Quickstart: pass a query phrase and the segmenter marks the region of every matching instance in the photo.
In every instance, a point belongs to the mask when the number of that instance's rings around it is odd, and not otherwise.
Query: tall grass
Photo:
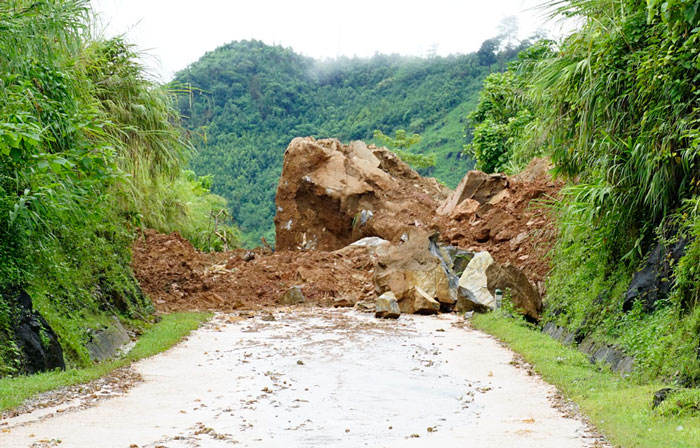
[[[98,329],[114,314],[130,318],[147,318],[153,307],[142,294],[131,272],[129,247],[137,226],[149,226],[166,231],[178,230],[203,248],[214,249],[236,245],[237,231],[228,225],[225,239],[217,238],[209,218],[227,207],[223,199],[209,194],[209,180],[196,178],[183,170],[192,151],[184,136],[168,90],[149,80],[132,48],[121,38],[105,40],[94,34],[89,0],[8,0],[0,3],[0,375],[16,372],[21,367],[12,329],[19,316],[15,295],[20,289],[30,292],[37,307],[57,331],[71,365],[84,365],[90,361],[84,348],[91,330]]]

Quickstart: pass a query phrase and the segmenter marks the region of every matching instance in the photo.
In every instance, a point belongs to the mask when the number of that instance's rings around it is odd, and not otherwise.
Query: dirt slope
[[[145,292],[152,298],[157,309],[162,312],[185,310],[212,310],[229,311],[237,309],[253,309],[274,305],[277,299],[291,286],[300,286],[308,302],[330,306],[333,298],[351,294],[355,299],[373,295],[372,272],[373,263],[367,250],[360,248],[338,252],[300,251],[281,251],[267,254],[259,249],[253,252],[254,258],[245,262],[247,251],[242,249],[218,254],[207,254],[198,252],[183,238],[177,233],[166,235],[148,229],[135,243],[133,249],[133,266],[136,276]]]
[[[507,185],[501,194],[484,202],[473,204],[472,210],[466,207],[458,208],[450,215],[436,217],[433,224],[441,230],[441,240],[462,248],[477,251],[489,251],[496,261],[503,264],[510,263],[522,269],[533,283],[538,284],[540,288],[550,269],[547,255],[556,239],[556,229],[546,203],[557,198],[563,184],[559,181],[554,181],[548,173],[550,166],[548,161],[543,159],[535,159],[526,170],[516,176],[508,178]]]

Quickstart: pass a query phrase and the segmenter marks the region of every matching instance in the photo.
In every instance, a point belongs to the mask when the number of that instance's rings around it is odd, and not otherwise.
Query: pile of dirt
[[[406,228],[423,227],[430,223],[439,204],[450,191],[432,178],[423,178],[390,151],[357,141],[345,146],[336,139],[317,140],[310,138],[295,138],[285,151],[283,168],[276,195],[277,211],[275,219],[277,248],[281,250],[311,249],[329,251],[340,249],[366,236],[377,236],[397,244]]]
[[[270,253],[260,249],[251,252],[242,249],[226,252],[209,254],[197,252],[179,233],[162,234],[147,229],[133,246],[133,270],[143,289],[153,300],[159,312],[168,312],[186,310],[208,310],[229,311],[237,309],[258,309],[265,306],[272,306],[291,286],[300,286],[307,302],[324,306],[331,305],[334,299],[350,295],[355,300],[374,297],[372,278],[374,264],[369,250],[361,247],[334,252],[305,251],[301,252],[281,251]]]
[[[446,310],[451,308],[458,293],[457,278],[465,268],[456,269],[460,251],[473,256],[472,252],[488,251],[498,264],[520,268],[527,277],[522,283],[532,282],[538,291],[525,290],[539,299],[549,267],[546,256],[556,236],[552,220],[541,205],[533,206],[533,201],[555,198],[562,186],[548,175],[549,162],[537,159],[520,175],[511,178],[471,170],[457,189],[451,193],[432,179],[422,178],[388,150],[355,142],[344,146],[337,140],[315,140],[311,138],[297,138],[288,146],[277,194],[277,252],[261,248],[251,252],[243,249],[223,253],[207,254],[198,252],[177,233],[166,235],[146,230],[133,247],[133,268],[143,289],[153,300],[158,310],[164,312],[199,309],[227,311],[243,308],[252,309],[279,304],[280,298],[292,287],[299,287],[307,303],[331,306],[337,298],[351,304],[359,300],[372,299],[387,289],[401,294],[415,286]],[[423,235],[418,241],[425,256],[415,255],[410,249],[415,235]],[[381,254],[392,254],[404,264],[391,267]],[[435,245],[435,232],[439,232],[440,246]],[[372,236],[358,245],[352,243],[362,238]],[[374,276],[375,272],[392,274]],[[539,310],[530,313],[536,318]]]
[[[501,175],[488,175],[475,171],[469,172],[458,188],[441,206],[440,210],[443,214],[437,216],[433,224],[440,229],[442,241],[468,250],[489,252],[498,263],[504,264],[509,263],[523,270],[542,292],[544,280],[550,269],[547,256],[556,238],[556,231],[553,220],[544,203],[556,198],[563,184],[552,179],[548,172],[551,167],[549,160],[535,158],[524,172],[516,176],[507,178]]]

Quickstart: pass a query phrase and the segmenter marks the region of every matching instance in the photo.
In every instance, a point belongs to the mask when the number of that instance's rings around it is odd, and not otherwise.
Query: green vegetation
[[[160,322],[149,326],[129,354],[120,359],[85,368],[62,371],[45,372],[30,376],[0,379],[0,412],[18,406],[23,402],[33,396],[44,392],[78,384],[83,384],[101,377],[118,368],[126,366],[133,362],[162,352],[170,348],[211,316],[205,313],[174,313],[163,317]]]
[[[0,3],[0,197],[0,376],[24,372],[14,332],[21,308],[16,300],[20,291],[26,291],[57,334],[69,367],[92,365],[84,346],[91,331],[103,327],[114,314],[123,319],[148,319],[154,309],[133,278],[130,266],[130,245],[139,226],[152,227],[162,231],[179,230],[202,248],[213,249],[235,242],[237,234],[234,228],[227,228],[228,241],[211,242],[211,215],[226,207],[223,199],[209,194],[210,178],[199,178],[182,170],[193,150],[184,139],[171,93],[149,80],[132,49],[119,38],[105,40],[94,37],[88,0],[53,0],[47,1],[11,0]],[[39,331],[45,344],[48,340],[46,327]]]
[[[578,341],[588,336],[618,345],[635,358],[640,381],[663,379],[684,387],[700,384],[699,342],[700,338],[700,179],[697,172],[700,165],[700,89],[700,61],[697,50],[700,39],[700,11],[697,2],[681,0],[639,2],[616,0],[576,0],[550,3],[552,15],[578,19],[581,27],[557,44],[544,42],[532,46],[504,73],[489,76],[475,113],[470,116],[476,125],[471,149],[480,168],[516,171],[539,153],[551,157],[556,175],[568,182],[558,201],[550,204],[559,224],[558,241],[551,255],[552,271],[548,284],[544,320],[554,322],[574,333]],[[628,287],[656,246],[655,273],[645,272],[648,281],[637,297]],[[673,256],[671,248],[680,248]]]
[[[523,356],[546,381],[556,386],[568,398],[575,402],[596,427],[616,446],[623,446],[627,448],[672,448],[697,447],[700,443],[700,417],[697,413],[683,412],[698,406],[697,394],[670,395],[656,410],[652,409],[653,394],[665,385],[654,382],[642,384],[613,373],[605,366],[592,365],[586,355],[573,348],[564,346],[548,336],[528,326],[524,321],[508,318],[499,312],[483,315],[475,315],[472,321],[475,327],[497,337]]]
[[[435,167],[435,154],[426,155],[418,154],[409,151],[409,148],[421,142],[421,136],[418,134],[407,135],[406,130],[400,129],[395,132],[395,135],[393,138],[384,134],[379,130],[375,130],[373,136],[376,141],[394,151],[403,161],[423,175],[429,175],[430,171]]]
[[[544,144],[538,142],[538,128],[541,111],[530,90],[529,84],[537,63],[551,56],[553,43],[542,39],[529,48],[520,52],[516,61],[511,62],[507,70],[501,73],[492,73],[485,80],[476,109],[469,114],[468,119],[472,129],[473,137],[471,142],[465,146],[465,151],[475,159],[477,168],[488,173],[497,172],[516,172],[524,168],[532,158],[541,155],[545,152]]]
[[[500,51],[500,37],[494,46],[484,49],[481,57],[476,54],[421,58],[412,58],[395,55],[378,55],[370,59],[344,58],[328,61],[318,61],[296,54],[292,50],[255,41],[232,42],[208,53],[177,75],[174,84],[192,91],[179,97],[179,107],[186,126],[195,136],[199,154],[191,163],[196,172],[214,174],[215,182],[214,191],[227,199],[247,245],[258,245],[260,235],[273,242],[274,195],[281,170],[284,149],[294,137],[338,138],[345,141],[360,139],[373,143],[373,131],[378,130],[388,133],[405,130],[407,134],[421,134],[423,138],[404,154],[413,163],[453,188],[473,164],[471,159],[460,154],[465,141],[465,116],[476,104],[477,95],[484,77],[492,70],[499,69],[528,43]],[[434,160],[434,169],[428,166]]]

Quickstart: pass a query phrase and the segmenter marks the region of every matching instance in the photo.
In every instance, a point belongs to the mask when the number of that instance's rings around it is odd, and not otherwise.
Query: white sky
[[[483,41],[497,34],[498,25],[505,16],[516,15],[520,20],[521,37],[526,37],[539,28],[552,28],[544,23],[541,10],[532,10],[542,0],[432,0],[428,2],[413,0],[347,0],[342,2],[331,0],[189,0],[91,0],[101,20],[104,33],[109,36],[125,33],[129,40],[150,55],[146,62],[161,79],[168,81],[174,73],[200,58],[206,52],[234,40],[257,39],[269,44],[281,44],[305,55],[320,58],[342,55],[367,57],[377,53],[398,53],[406,55],[424,55],[433,47],[439,55],[476,51]]]

